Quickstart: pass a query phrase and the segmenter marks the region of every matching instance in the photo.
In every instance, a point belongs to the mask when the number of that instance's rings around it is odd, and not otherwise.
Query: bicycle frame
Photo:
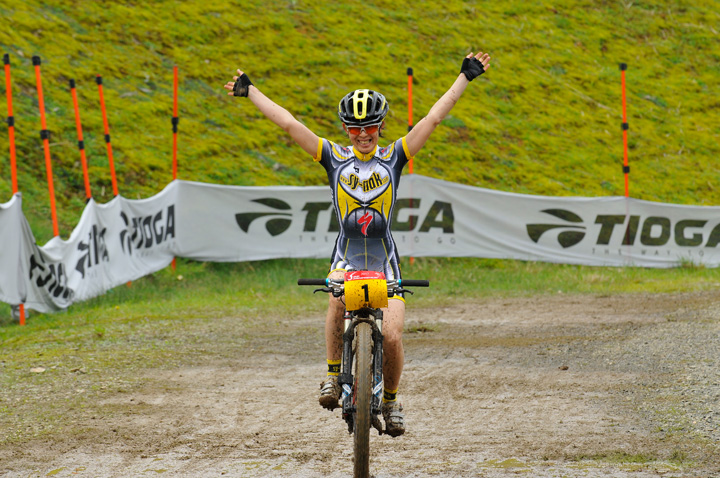
[[[356,411],[354,395],[354,378],[352,372],[354,358],[353,343],[355,336],[355,329],[361,323],[369,323],[372,329],[373,356],[372,387],[372,403],[371,408],[372,424],[381,435],[383,431],[379,419],[383,379],[382,365],[383,361],[383,341],[382,328],[383,314],[382,309],[366,308],[355,311],[345,311],[344,318],[343,348],[342,357],[342,368],[338,380],[343,392],[341,397],[342,407],[342,416],[348,425],[348,430],[351,434],[354,428],[353,415]]]
[[[385,433],[379,418],[381,411],[381,395],[383,391],[383,307],[387,307],[389,298],[400,293],[413,293],[403,288],[403,285],[425,287],[430,286],[427,280],[388,280],[380,273],[369,271],[354,271],[345,273],[345,279],[298,279],[298,285],[319,285],[323,287],[314,291],[331,293],[336,299],[345,296],[344,324],[341,369],[338,379],[341,389],[342,417],[347,423],[349,433],[354,434],[354,457],[355,477],[365,478],[369,477],[369,436],[371,427],[377,429],[379,434]],[[353,364],[357,361],[355,374],[353,374]],[[387,288],[387,297],[383,296]]]

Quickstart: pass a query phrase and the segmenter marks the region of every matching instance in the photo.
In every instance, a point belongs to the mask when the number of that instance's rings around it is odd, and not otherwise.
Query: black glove
[[[249,90],[249,86],[254,84],[249,80],[249,78],[244,72],[234,84],[233,89],[233,96],[240,97],[248,97]]]
[[[469,82],[471,81],[485,72],[484,66],[478,59],[474,57],[468,58],[466,57],[463,61],[461,68],[461,73],[465,75]]]

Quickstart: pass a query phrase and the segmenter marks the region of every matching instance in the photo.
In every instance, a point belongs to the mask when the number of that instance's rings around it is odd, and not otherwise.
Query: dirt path
[[[408,432],[404,437],[371,436],[371,469],[376,477],[438,476],[629,477],[720,477],[719,383],[720,297],[709,293],[694,294],[616,297],[558,296],[465,303],[443,308],[418,310],[410,306],[405,338],[406,364],[401,391],[407,414]],[[352,470],[351,438],[337,412],[325,412],[316,403],[317,388],[324,372],[322,326],[318,316],[248,322],[240,327],[236,318],[215,319],[212,326],[225,333],[210,340],[198,335],[195,346],[213,351],[212,358],[191,366],[143,370],[143,380],[125,390],[105,393],[95,402],[65,412],[61,420],[73,424],[74,433],[47,433],[42,439],[0,448],[0,475],[10,477],[57,476],[292,477],[349,476]]]

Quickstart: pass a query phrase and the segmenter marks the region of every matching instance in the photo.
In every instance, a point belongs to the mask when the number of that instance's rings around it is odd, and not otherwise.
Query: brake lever
[[[344,292],[341,290],[337,290],[333,288],[327,287],[323,288],[315,289],[313,293],[321,292],[328,293],[332,293],[333,296],[337,298],[342,297],[342,296]]]
[[[410,295],[414,295],[414,292],[410,290],[402,288],[398,288],[394,290],[394,293],[409,293]]]

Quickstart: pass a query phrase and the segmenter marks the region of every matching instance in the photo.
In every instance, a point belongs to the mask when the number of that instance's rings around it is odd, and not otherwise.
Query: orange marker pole
[[[410,67],[407,68],[408,82],[408,132],[412,131],[413,125],[413,98],[412,94],[413,74],[413,69]],[[409,174],[413,174],[414,166],[413,162],[413,158],[410,158],[408,168]],[[411,230],[414,229],[414,222],[411,215],[410,222],[410,226]],[[411,256],[409,260],[411,265],[413,265],[415,261],[415,258]],[[413,207],[413,199],[411,196],[410,201],[410,207]]]
[[[98,74],[96,78],[96,83],[98,84],[99,96],[104,127],[106,145],[108,156],[113,191],[114,197],[119,195],[115,170],[109,129],[102,85],[102,77]],[[128,287],[132,285],[132,282],[127,282]]]
[[[11,171],[12,190],[14,194],[18,192],[16,153],[14,127],[14,120],[12,104],[11,78],[10,69],[9,54],[4,54],[3,59],[5,71],[7,104],[8,110],[8,116],[7,120],[8,128],[10,153]]]
[[[40,113],[41,117],[41,128],[40,135],[43,142],[47,177],[51,208],[54,236],[59,236],[59,232],[56,209],[55,194],[53,180],[52,166],[49,145],[49,131],[46,124],[45,111],[40,69],[41,61],[40,56],[33,56],[32,59],[35,69]]]
[[[172,122],[173,136],[173,180],[177,178],[177,137],[179,120],[178,113],[178,70],[176,65],[174,68],[174,85],[173,116],[171,122]]]
[[[413,98],[412,94],[413,74],[413,70],[410,66],[407,70],[408,80],[408,132],[412,131],[413,125]],[[412,157],[409,161],[409,174],[413,174],[413,160]]]
[[[97,75],[96,80],[98,85],[101,108],[103,118],[105,137],[112,183],[113,192],[114,196],[119,196],[113,156],[110,136],[103,92],[101,75]]]
[[[177,137],[179,120],[178,111],[178,70],[177,66],[174,66],[173,71],[174,80],[173,97],[173,116],[171,121],[173,132],[173,162],[172,164],[173,180],[177,180],[177,172],[178,168],[177,159]],[[172,265],[172,269],[176,271],[176,258],[173,258]]]
[[[12,191],[14,195],[18,192],[16,153],[14,129],[14,120],[12,104],[11,74],[10,69],[9,54],[4,54],[3,58],[5,73],[8,114],[7,120],[8,128],[10,156],[11,168],[11,173]],[[19,324],[22,326],[26,325],[25,316],[24,304],[19,304]]]
[[[23,326],[26,325],[25,313],[24,304],[19,304],[19,325]]]
[[[628,135],[629,125],[627,120],[626,105],[626,87],[625,72],[627,69],[627,64],[620,63],[622,90],[622,112],[623,120],[622,125],[624,149],[623,169],[625,186],[625,196],[629,198],[629,174],[630,170],[628,160]]]
[[[76,127],[78,138],[78,145],[81,158],[86,196],[87,201],[92,198],[88,170],[84,144],[83,135],[80,117],[77,95],[76,90],[75,79],[69,80],[71,94],[73,99],[74,109],[75,113]]]

